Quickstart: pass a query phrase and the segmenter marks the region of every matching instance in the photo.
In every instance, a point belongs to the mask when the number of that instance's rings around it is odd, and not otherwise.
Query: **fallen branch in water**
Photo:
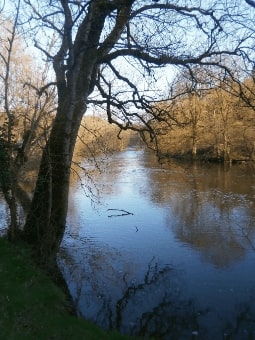
[[[134,215],[134,214],[125,210],[121,209],[107,209],[107,211],[115,211],[122,212],[122,214],[108,215],[108,217],[117,217],[129,215]]]

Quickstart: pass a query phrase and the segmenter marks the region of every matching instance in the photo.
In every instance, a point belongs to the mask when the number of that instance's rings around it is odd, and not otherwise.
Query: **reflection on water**
[[[103,173],[96,178],[101,194],[101,205],[93,209],[88,198],[84,194],[78,183],[71,189],[68,227],[59,258],[60,263],[77,307],[79,314],[107,329],[117,329],[126,334],[150,336],[161,339],[178,339],[182,338],[217,339],[223,338],[244,339],[255,338],[255,277],[254,273],[255,255],[255,213],[254,178],[252,169],[242,166],[233,166],[227,170],[218,165],[202,165],[173,162],[167,165],[159,165],[152,154],[130,149],[112,156]],[[132,214],[122,216],[117,212],[124,210]]]

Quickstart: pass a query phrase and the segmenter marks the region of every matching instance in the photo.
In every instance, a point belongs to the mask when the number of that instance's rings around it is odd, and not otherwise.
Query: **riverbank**
[[[129,339],[116,332],[105,332],[94,325],[84,320],[71,315],[68,311],[66,297],[60,288],[54,285],[44,272],[38,269],[34,263],[29,250],[24,244],[11,244],[4,238],[0,238],[0,273],[1,277],[0,284],[0,338],[9,340],[14,339],[24,340],[35,339],[77,339]]]
[[[245,163],[254,164],[255,160],[253,156],[249,155],[245,155],[240,152],[233,152],[225,156],[223,152],[218,154],[214,148],[210,147],[202,149],[198,149],[194,156],[190,150],[183,152],[165,152],[161,150],[159,151],[158,156],[161,160],[174,160],[187,161],[187,162],[191,161],[195,161],[213,163],[217,164],[222,163],[227,163],[238,164]]]

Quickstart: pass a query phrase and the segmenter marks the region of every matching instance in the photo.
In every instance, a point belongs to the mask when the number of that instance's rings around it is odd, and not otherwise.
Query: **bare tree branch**
[[[247,4],[248,4],[255,8],[255,1],[251,0],[245,0]]]

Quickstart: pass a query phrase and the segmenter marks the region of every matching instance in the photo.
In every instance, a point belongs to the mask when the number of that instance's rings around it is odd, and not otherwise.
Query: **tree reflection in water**
[[[102,247],[101,251],[87,245],[92,241],[88,240],[84,242],[83,255],[78,264],[77,249],[73,252],[69,247],[62,247],[59,262],[68,284],[79,314],[96,323],[105,329],[115,329],[125,334],[136,335],[144,337],[153,337],[157,339],[179,339],[184,336],[189,338],[201,332],[205,335],[207,331],[199,323],[199,318],[206,314],[209,310],[197,310],[192,300],[182,296],[183,292],[177,271],[169,265],[161,266],[153,258],[148,265],[147,270],[138,282],[134,278],[134,270],[138,272],[141,268],[123,262],[119,253]],[[122,264],[122,268],[114,268],[117,260]],[[87,252],[90,247],[91,253]]]
[[[97,179],[106,190],[101,192],[105,207],[100,210],[100,216],[96,216],[75,188],[71,195],[74,208],[69,219],[71,234],[66,237],[62,249],[60,262],[80,315],[98,324],[105,329],[118,329],[123,333],[158,339],[188,339],[196,337],[200,339],[255,339],[255,300],[255,278],[253,274],[255,249],[255,228],[254,173],[237,167],[232,167],[226,171],[219,166],[212,165],[184,164],[174,163],[162,168],[143,153],[130,150],[114,156],[111,162],[113,169]],[[127,217],[110,218],[107,208],[126,209],[135,214]]]
[[[251,297],[250,301],[236,306],[236,310],[237,310],[235,318],[227,322],[223,330],[223,337],[226,339],[243,339],[241,340],[250,339],[255,339],[255,318],[254,297]]]
[[[148,265],[148,269],[141,283],[129,285],[125,282],[127,288],[124,292],[123,296],[116,302],[116,323],[114,328],[122,331],[125,323],[124,319],[130,311],[134,312],[134,306],[142,306],[148,298],[146,311],[141,310],[141,314],[137,316],[136,320],[130,328],[129,334],[134,335],[162,338],[171,336],[172,337],[188,334],[197,333],[199,328],[197,318],[201,313],[196,312],[192,301],[187,301],[181,300],[179,290],[171,286],[171,277],[169,281],[169,276],[174,275],[172,267],[166,266],[160,269],[154,258]],[[167,279],[170,288],[166,290],[166,286],[162,281]],[[161,286],[161,291],[158,295],[158,287]]]
[[[203,339],[255,339],[255,291],[246,299],[241,302],[236,302],[234,313],[223,315],[220,311],[206,307],[199,307],[196,301],[189,297],[187,290],[188,282],[183,282],[182,272],[168,264],[160,266],[154,256],[145,269],[137,263],[130,263],[125,260],[125,255],[105,244],[100,244],[91,238],[76,239],[74,234],[70,234],[63,245],[59,258],[60,266],[67,281],[79,315],[97,324],[104,329],[111,330],[115,329],[124,334],[135,335],[145,338],[164,339],[190,339],[194,338]]]

